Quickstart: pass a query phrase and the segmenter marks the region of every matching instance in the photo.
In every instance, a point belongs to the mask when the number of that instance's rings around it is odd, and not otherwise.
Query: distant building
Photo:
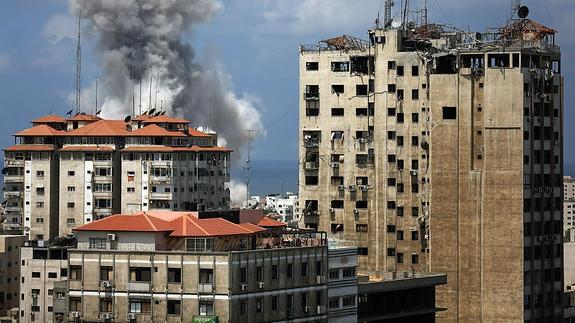
[[[358,322],[357,317],[357,301],[358,288],[357,269],[357,248],[330,248],[328,252],[329,254],[329,268],[327,280],[328,284],[328,318],[330,323],[337,323]]]
[[[2,317],[9,316],[9,312],[14,308],[18,309],[20,296],[20,279],[21,275],[20,270],[20,252],[24,244],[26,237],[22,235],[0,235],[0,321],[2,321]]]
[[[297,195],[291,193],[287,193],[287,197],[284,198],[282,195],[277,194],[273,194],[266,196],[266,209],[270,210],[276,213],[281,219],[281,221],[297,227],[298,222],[300,218],[299,211],[299,200]]]
[[[575,241],[575,180],[570,176],[563,176],[563,191],[564,195],[563,210],[563,228],[565,233],[565,237],[566,241]]]
[[[79,114],[69,118],[51,115],[32,120],[32,127],[14,134],[17,144],[4,149],[6,214],[5,229],[22,232],[33,240],[47,240],[52,237],[69,235],[74,227],[117,213],[133,213],[151,210],[229,209],[229,192],[228,188],[231,150],[217,146],[217,134],[199,132],[189,126],[189,121],[161,115],[141,115],[127,120],[109,120],[87,114]]]

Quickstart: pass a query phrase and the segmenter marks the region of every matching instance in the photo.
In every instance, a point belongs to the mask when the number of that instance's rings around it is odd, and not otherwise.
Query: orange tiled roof
[[[196,152],[232,152],[232,150],[224,147],[213,146],[207,147],[201,146],[197,146],[193,145],[195,146],[185,147],[173,147],[173,151],[176,152],[183,152],[187,151]]]
[[[75,231],[107,231],[111,232],[120,231],[145,232],[166,232],[173,231],[173,226],[168,222],[149,215],[144,213],[133,215],[123,215],[119,214],[110,216],[87,224],[79,226],[73,229]]]
[[[211,137],[211,135],[197,130],[192,128],[189,128],[188,130],[188,134],[193,137]]]
[[[139,115],[132,118],[133,121],[142,121],[147,120],[151,118],[152,118],[152,116],[146,115]]]
[[[78,146],[74,145],[72,146],[66,146],[60,149],[60,151],[87,151],[100,152],[98,151],[111,152],[115,149],[109,146],[102,146],[88,145]]]
[[[175,230],[169,235],[173,237],[207,237],[233,235],[247,235],[264,231],[266,230],[257,226],[247,227],[233,223],[224,219],[220,218],[199,219],[193,216],[185,215],[171,222]]]
[[[97,136],[101,137],[106,136],[126,136],[130,134],[130,132],[126,130],[126,123],[122,120],[99,120],[68,132],[66,135],[69,136]]]
[[[55,150],[54,145],[16,145],[3,149],[6,151],[51,151]]]
[[[65,120],[70,121],[95,121],[102,120],[102,119],[98,117],[93,115],[83,114],[78,114],[74,116]]]
[[[152,145],[148,146],[132,146],[122,149],[122,152],[233,152],[229,149],[224,147],[203,147],[199,146],[183,147],[175,147],[156,145]]]
[[[273,219],[269,217],[265,216],[257,223],[258,226],[265,227],[282,227],[287,226],[287,224]]]
[[[150,145],[148,146],[133,146],[127,147],[121,150],[123,152],[172,152],[173,148],[168,146],[154,145]]]
[[[65,123],[66,121],[63,117],[56,115],[46,115],[32,120],[32,123]]]
[[[189,121],[184,119],[175,118],[163,115],[162,116],[158,116],[150,118],[143,120],[145,124],[146,123],[184,123],[189,124]]]
[[[197,212],[189,211],[147,211],[146,214],[153,216],[165,221],[172,221],[180,217],[185,215],[192,216],[197,218],[198,217],[198,213]]]
[[[66,134],[66,132],[64,131],[57,130],[45,124],[39,124],[41,125],[34,126],[14,134],[14,136],[22,137],[27,136],[60,136]]]
[[[129,136],[161,136],[170,137],[168,136],[175,137],[183,137],[187,136],[184,133],[176,131],[169,131],[155,124],[151,124],[136,130],[129,133]]]

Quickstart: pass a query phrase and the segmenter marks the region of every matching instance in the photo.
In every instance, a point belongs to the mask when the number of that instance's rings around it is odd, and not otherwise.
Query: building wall
[[[20,270],[20,250],[24,243],[26,237],[22,235],[0,235],[0,316],[4,316],[7,312],[13,308],[17,308],[19,304]]]
[[[563,244],[564,251],[563,249],[564,261],[564,287],[571,286],[575,285],[575,242],[567,242]]]
[[[341,323],[350,322],[357,322],[358,312],[358,280],[356,272],[357,268],[357,249],[334,248],[329,250],[329,269],[327,278],[328,284],[328,301],[327,306],[329,322]],[[349,299],[353,299],[353,303],[348,305]],[[337,306],[333,306],[332,302],[337,304]],[[344,304],[344,298],[346,301]]]

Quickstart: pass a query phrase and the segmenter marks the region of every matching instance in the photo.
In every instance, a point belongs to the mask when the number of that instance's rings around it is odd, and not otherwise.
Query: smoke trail
[[[260,134],[264,133],[260,112],[256,109],[254,100],[248,97],[238,97],[231,89],[230,79],[216,62],[204,67],[197,62],[194,49],[188,44],[183,43],[181,38],[183,34],[197,26],[207,22],[222,9],[222,4],[216,0],[70,0],[70,14],[77,15],[80,11],[83,18],[88,19],[91,28],[99,37],[97,49],[102,61],[101,96],[103,100],[102,116],[119,118],[146,110],[150,107],[162,107],[173,115],[186,118],[196,126],[208,126],[219,133],[225,143],[239,154],[239,149],[246,141],[244,129],[256,129]],[[152,95],[149,94],[151,76],[155,80],[151,82]]]

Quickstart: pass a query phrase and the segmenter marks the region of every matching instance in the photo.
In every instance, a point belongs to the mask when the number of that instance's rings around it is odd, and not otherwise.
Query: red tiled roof
[[[175,118],[163,115],[162,116],[158,116],[150,118],[143,120],[145,124],[146,123],[184,123],[189,124],[189,121],[184,119]]]
[[[100,137],[109,136],[126,136],[130,134],[130,132],[126,130],[126,123],[122,120],[99,120],[68,132],[66,135],[69,136],[96,136]]]
[[[222,147],[203,147],[199,146],[183,147],[175,147],[156,145],[152,145],[148,146],[132,146],[122,149],[122,152],[233,152],[230,149]]]
[[[186,215],[198,218],[198,214],[197,212],[187,211],[147,211],[146,214],[153,216],[165,221],[169,221],[169,222],[174,220],[185,215]]]
[[[131,119],[134,121],[142,121],[150,119],[153,116],[145,115],[138,115],[140,116],[136,116]]]
[[[66,132],[64,131],[57,130],[45,124],[39,124],[41,125],[34,126],[14,134],[14,136],[23,136],[21,137],[28,136],[58,136],[66,134]]]
[[[265,216],[257,223],[258,226],[265,227],[282,227],[287,226],[287,224],[273,219],[269,217]]]
[[[155,124],[151,124],[144,127],[131,132],[130,132],[128,136],[154,136],[175,137],[183,137],[187,136],[183,133],[178,131],[169,131]]]
[[[188,134],[192,137],[211,137],[211,135],[200,131],[192,128],[189,128],[188,130]]]
[[[173,226],[168,222],[144,213],[133,215],[114,215],[74,228],[73,231],[104,231],[115,232],[120,231],[143,232],[166,232],[173,231]]]
[[[56,115],[46,115],[32,120],[32,123],[66,123],[66,121],[63,117]]]
[[[195,146],[187,147],[173,147],[173,151],[176,152],[184,151],[199,152],[231,152],[233,151],[229,149],[224,147],[210,146],[212,147],[197,146],[193,145]]]
[[[265,229],[255,226],[251,227],[247,227],[233,223],[224,219],[220,218],[199,219],[189,215],[185,215],[171,222],[174,227],[174,231],[169,235],[173,237],[207,237],[233,235],[247,235],[263,231],[265,231]]]
[[[60,149],[60,151],[89,151],[98,152],[100,151],[111,152],[115,149],[109,146],[100,146],[90,145],[88,146],[66,146]]]
[[[83,114],[79,114],[65,120],[70,121],[95,121],[102,120],[102,119],[98,117],[93,115]]]
[[[154,145],[150,145],[148,146],[130,146],[125,148],[120,151],[124,152],[172,152],[174,148],[167,146]]]
[[[6,151],[51,151],[55,150],[54,145],[16,145],[3,149]]]

